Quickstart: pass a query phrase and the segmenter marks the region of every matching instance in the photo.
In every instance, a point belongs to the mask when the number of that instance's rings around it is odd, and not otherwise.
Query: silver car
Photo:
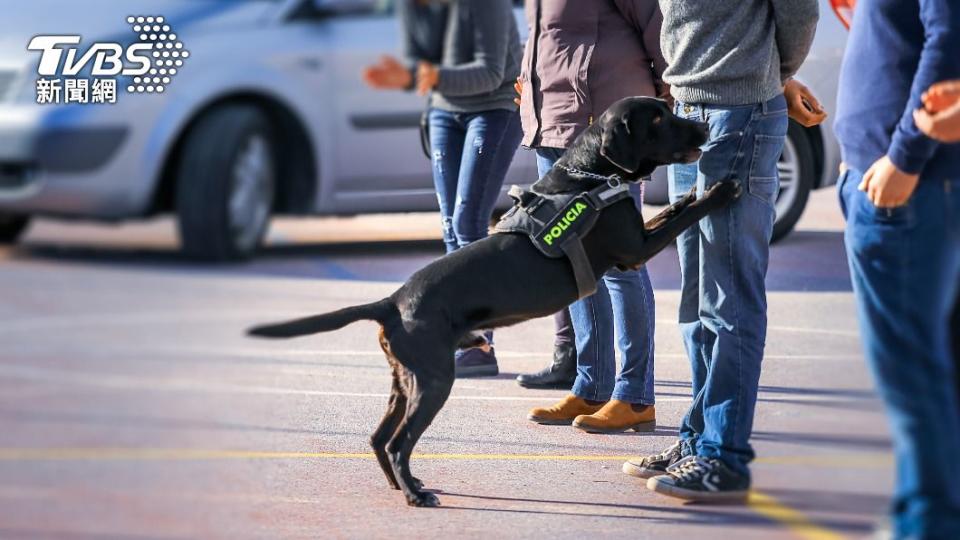
[[[425,100],[410,93],[373,91],[360,82],[360,69],[398,46],[398,28],[388,0],[129,0],[120,7],[115,0],[33,0],[8,10],[0,20],[0,242],[15,242],[33,215],[116,221],[176,212],[183,248],[193,256],[217,260],[244,258],[257,250],[273,215],[349,215],[358,213],[436,211],[429,161],[423,156],[416,131]],[[37,105],[38,53],[25,48],[35,34],[78,34],[89,43],[137,41],[126,19],[138,15],[162,15],[191,54],[163,93],[124,93],[129,78],[122,78],[116,105]],[[785,235],[800,216],[809,190],[832,182],[839,157],[829,126],[806,130],[792,125],[781,168],[783,188],[778,205],[778,232]],[[801,76],[832,112],[844,33],[824,2],[821,33]],[[529,184],[537,177],[533,152],[518,151],[505,183]],[[649,190],[653,199],[666,197],[662,179]],[[518,5],[517,18],[524,30],[523,16]]]

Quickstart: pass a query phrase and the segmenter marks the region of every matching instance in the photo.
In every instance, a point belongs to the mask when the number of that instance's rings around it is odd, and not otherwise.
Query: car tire
[[[182,248],[189,257],[211,261],[231,261],[249,258],[259,248],[268,227],[276,188],[277,164],[273,128],[265,114],[255,107],[244,105],[226,105],[205,113],[190,130],[183,143],[177,174],[176,191],[176,204]]]
[[[4,215],[0,214],[0,245],[8,245],[16,243],[24,232],[30,221],[30,216],[8,215]]]
[[[771,242],[779,241],[791,232],[804,212],[811,191],[814,187],[816,175],[816,165],[813,147],[805,128],[790,120],[787,137],[778,165],[778,171],[780,179],[780,190],[775,205],[776,215]]]

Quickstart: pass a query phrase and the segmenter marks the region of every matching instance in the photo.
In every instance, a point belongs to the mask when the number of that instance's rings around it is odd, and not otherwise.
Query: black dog
[[[475,346],[482,337],[474,331],[505,326],[553,314],[578,299],[578,287],[567,259],[544,257],[526,235],[496,233],[437,260],[415,273],[399,290],[381,301],[279,324],[253,328],[249,334],[262,337],[283,338],[336,330],[359,320],[376,320],[381,326],[379,341],[393,372],[393,383],[387,411],[370,442],[391,487],[402,490],[410,506],[436,506],[439,499],[422,489],[422,483],[411,475],[409,460],[413,448],[449,396],[454,380],[454,353],[458,346]],[[595,124],[582,133],[555,167],[532,187],[540,194],[580,193],[602,185],[604,180],[590,179],[592,175],[610,176],[615,174],[630,182],[649,175],[660,164],[696,161],[708,136],[706,125],[673,116],[663,101],[647,98],[627,98],[612,105]],[[698,200],[694,191],[645,224],[629,197],[604,208],[582,244],[595,276],[601,276],[612,267],[637,268],[663,249],[683,231],[710,212],[731,202],[740,193],[736,182],[728,181],[714,185]]]

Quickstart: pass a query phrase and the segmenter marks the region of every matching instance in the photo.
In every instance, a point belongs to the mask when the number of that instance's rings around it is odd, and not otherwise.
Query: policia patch
[[[592,226],[598,217],[599,211],[588,204],[587,200],[581,195],[572,200],[549,222],[545,226],[536,241],[551,247],[556,243],[562,245],[564,237],[575,233],[581,239],[585,234],[584,225]]]
[[[525,233],[541,253],[550,258],[566,257],[570,261],[577,284],[580,299],[596,291],[596,280],[581,241],[593,228],[603,208],[630,197],[627,185],[616,180],[605,183],[587,192],[545,195],[523,190],[514,185],[508,194],[517,201],[494,228],[496,233]]]

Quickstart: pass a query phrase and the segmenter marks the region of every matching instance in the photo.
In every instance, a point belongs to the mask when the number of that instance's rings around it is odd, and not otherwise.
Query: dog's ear
[[[636,173],[640,167],[641,159],[640,150],[637,146],[629,124],[629,116],[614,116],[603,120],[601,127],[601,145],[600,154],[618,167],[631,173]]]

